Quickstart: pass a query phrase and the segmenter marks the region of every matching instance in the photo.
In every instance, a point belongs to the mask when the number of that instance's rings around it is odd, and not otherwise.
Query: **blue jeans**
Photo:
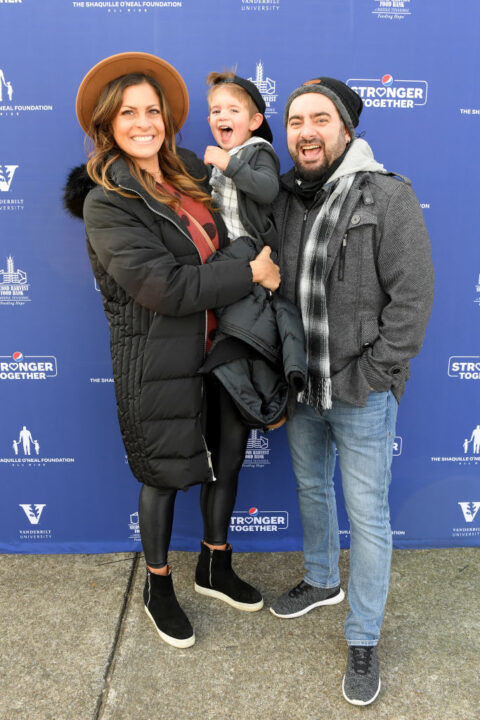
[[[333,479],[337,448],[346,508],[350,523],[350,571],[348,587],[350,610],[345,623],[345,632],[348,645],[377,645],[388,592],[392,544],[388,498],[397,407],[397,403],[392,393],[371,391],[365,408],[358,408],[334,399],[332,408],[321,415],[305,404],[297,404],[295,416],[287,423],[287,432],[297,484],[298,498],[304,533],[305,581],[311,585],[322,588],[332,588],[340,584],[338,564],[340,546],[336,503]]]

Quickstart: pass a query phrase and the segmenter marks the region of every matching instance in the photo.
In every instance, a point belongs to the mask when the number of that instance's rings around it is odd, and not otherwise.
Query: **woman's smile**
[[[121,107],[112,123],[113,136],[118,147],[137,163],[142,169],[152,172],[159,172],[158,153],[161,148],[165,138],[165,128],[158,97],[154,89],[149,83],[145,82],[138,85],[132,85],[126,88],[123,94]]]

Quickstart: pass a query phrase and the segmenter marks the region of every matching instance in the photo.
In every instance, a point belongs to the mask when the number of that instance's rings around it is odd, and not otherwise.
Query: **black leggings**
[[[202,485],[200,501],[204,530],[204,541],[212,545],[222,545],[226,543],[230,518],[235,504],[239,474],[243,461],[250,429],[242,423],[237,408],[226,391],[214,378],[207,377],[205,382],[207,402],[206,419],[206,443],[212,455],[212,462],[216,480]],[[141,537],[147,565],[153,568],[162,568],[167,562],[167,555],[171,537],[176,490],[159,488],[143,485],[140,493],[139,506],[139,518]]]

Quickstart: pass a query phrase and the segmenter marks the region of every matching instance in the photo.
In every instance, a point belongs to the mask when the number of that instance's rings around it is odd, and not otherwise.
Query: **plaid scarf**
[[[349,192],[355,176],[355,173],[341,177],[325,189],[327,194],[306,241],[302,258],[298,289],[301,313],[306,335],[308,371],[307,386],[297,399],[320,411],[332,408],[332,395],[330,373],[328,316],[325,289],[325,273],[328,243],[338,221],[343,204]]]

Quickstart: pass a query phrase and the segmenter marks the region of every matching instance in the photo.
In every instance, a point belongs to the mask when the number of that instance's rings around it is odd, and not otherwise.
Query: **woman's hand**
[[[250,264],[252,271],[253,281],[272,291],[276,290],[279,286],[281,281],[279,267],[270,259],[271,251],[270,247],[266,246],[262,250]]]

